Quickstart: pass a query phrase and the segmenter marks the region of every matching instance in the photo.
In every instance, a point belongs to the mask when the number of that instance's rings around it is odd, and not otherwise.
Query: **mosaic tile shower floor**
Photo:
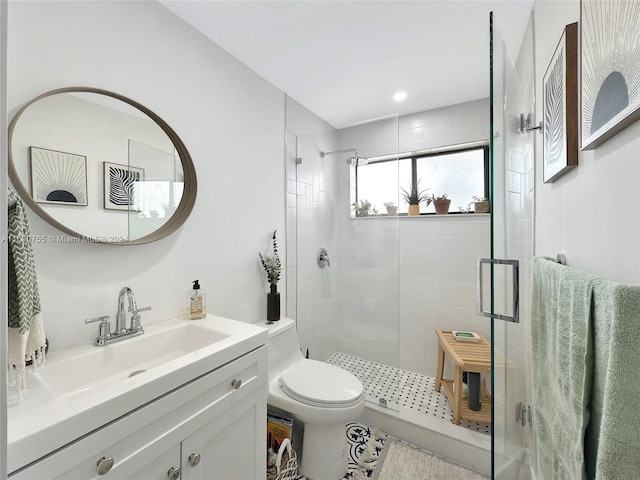
[[[332,355],[327,362],[338,366],[354,374],[363,384],[367,400],[379,404],[380,397],[386,400],[388,408],[397,410],[398,406],[414,410],[421,413],[448,421],[452,421],[452,410],[444,393],[434,391],[435,379],[425,375],[387,366],[338,352]],[[459,426],[485,434],[490,435],[490,425],[463,420]],[[398,384],[401,388],[398,396]]]

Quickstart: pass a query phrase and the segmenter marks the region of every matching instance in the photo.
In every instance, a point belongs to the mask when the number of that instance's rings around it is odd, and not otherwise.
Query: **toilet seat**
[[[352,374],[336,366],[314,360],[306,359],[297,363],[279,377],[279,383],[282,389],[287,395],[304,404],[320,407],[329,408],[349,407],[358,404],[364,395],[362,383]]]

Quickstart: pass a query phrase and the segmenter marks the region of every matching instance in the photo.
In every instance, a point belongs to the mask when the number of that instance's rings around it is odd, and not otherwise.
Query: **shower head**
[[[346,160],[346,163],[351,166],[358,166],[365,165],[369,163],[369,159],[359,155],[357,149],[353,148],[344,149],[328,152],[320,151],[320,157],[323,158],[327,155],[339,153],[355,152],[355,156],[351,157]]]
[[[351,166],[359,166],[366,165],[369,163],[369,159],[365,157],[360,156],[356,150],[356,155],[346,160],[346,163]]]

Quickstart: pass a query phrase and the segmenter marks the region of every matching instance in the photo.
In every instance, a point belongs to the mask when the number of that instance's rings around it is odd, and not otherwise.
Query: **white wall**
[[[542,140],[538,138],[536,179],[539,184],[536,195],[536,254],[554,256],[559,252],[565,252],[569,266],[597,274],[614,281],[640,284],[640,191],[638,184],[640,177],[640,164],[636,155],[640,148],[640,121],[632,125],[596,149],[580,153],[578,166],[551,184],[542,184]],[[537,86],[541,92],[542,78],[555,46],[566,24],[580,20],[580,2],[576,0],[559,2],[537,0],[534,5],[536,18],[536,44]],[[541,99],[537,98],[537,111],[541,112]]]
[[[136,100],[163,118],[180,136],[192,156],[199,181],[197,202],[189,219],[177,233],[156,243],[134,247],[51,243],[34,245],[47,334],[53,349],[91,340],[96,334],[95,325],[84,325],[83,318],[115,313],[118,290],[125,285],[132,287],[140,306],[151,305],[154,309],[143,314],[142,325],[185,313],[187,291],[196,277],[208,292],[208,312],[250,322],[265,318],[267,285],[256,255],[268,246],[273,229],[285,232],[284,94],[155,2],[118,1],[76,2],[55,1],[49,2],[10,2],[8,16],[8,99],[10,115],[35,95],[57,88],[76,85],[104,88]],[[57,235],[57,231],[32,214],[30,218],[33,234]]]
[[[637,122],[594,150],[579,153],[578,166],[551,184],[544,184],[542,171],[543,153],[542,136],[537,136],[536,153],[535,254],[555,257],[556,253],[565,252],[568,265],[618,282],[640,284],[640,190],[638,186],[640,179],[640,164],[636,155],[640,148],[640,122]],[[580,2],[576,0],[555,1],[537,0],[534,4],[535,34],[536,89],[538,93],[535,105],[540,120],[542,112],[542,78],[555,47],[566,24],[580,21]]]

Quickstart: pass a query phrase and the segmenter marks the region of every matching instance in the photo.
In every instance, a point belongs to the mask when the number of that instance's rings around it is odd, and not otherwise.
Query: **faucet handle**
[[[104,316],[96,317],[84,320],[85,324],[100,322],[99,328],[99,332],[98,336],[95,340],[94,345],[104,345],[105,341],[111,336],[110,328],[111,326],[109,320],[110,316]]]
[[[132,310],[131,322],[130,331],[138,330],[142,330],[142,328],[140,324],[140,317],[139,312],[151,310],[152,306],[146,306],[148,307],[137,308],[134,310]]]
[[[151,310],[153,308],[150,306],[146,306],[148,307],[137,308],[133,310],[132,311],[132,312],[134,315],[139,313],[140,312]]]
[[[98,322],[107,323],[109,319],[109,318],[108,314],[107,316],[93,317],[95,318],[85,319],[84,322],[86,324]]]

